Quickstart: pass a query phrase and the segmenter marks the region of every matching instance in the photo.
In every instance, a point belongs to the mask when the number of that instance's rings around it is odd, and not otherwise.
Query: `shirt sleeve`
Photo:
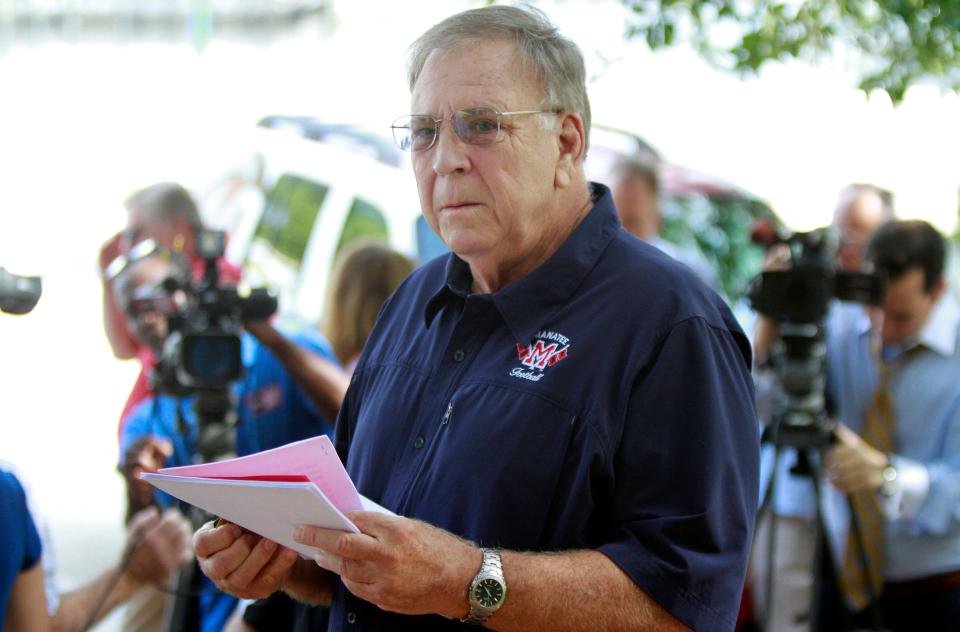
[[[733,629],[740,601],[758,501],[759,444],[748,353],[732,331],[714,327],[696,317],[674,326],[666,335],[654,357],[635,382],[629,402],[622,441],[615,458],[617,527],[610,541],[599,548],[647,594],[678,619],[695,630]]]
[[[897,527],[917,535],[930,534],[944,535],[960,521],[960,398],[958,398],[944,424],[941,437],[941,448],[937,451],[940,457],[926,461],[908,461],[902,456],[895,463],[898,469],[906,464],[923,467],[927,474],[927,483],[925,496],[911,498],[905,495],[904,500],[911,500],[914,506],[920,505],[914,516],[905,511]],[[917,491],[922,492],[923,488],[914,486]]]
[[[151,397],[137,404],[121,421],[121,430],[119,440],[119,456],[118,463],[123,467],[125,453],[134,441],[145,436],[156,434],[155,429],[157,423],[153,413],[154,402]]]
[[[888,498],[883,498],[883,507],[888,520],[911,520],[916,517],[929,491],[930,485],[930,478],[925,466],[913,460],[891,454],[890,459],[897,473],[894,493]]]
[[[4,515],[0,520],[0,524],[12,531],[4,534],[9,547],[12,542],[16,550],[22,547],[22,557],[18,563],[18,567],[20,572],[30,569],[40,560],[42,551],[40,536],[28,507],[26,494],[17,477],[12,473],[0,470],[0,485],[7,489],[0,489],[0,500],[3,505],[0,509]]]

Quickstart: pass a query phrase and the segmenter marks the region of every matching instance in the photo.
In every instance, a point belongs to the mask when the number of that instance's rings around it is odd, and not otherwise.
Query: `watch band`
[[[879,492],[886,497],[892,497],[896,492],[898,488],[898,472],[891,462],[883,468],[881,474],[883,479]]]
[[[460,621],[472,625],[481,625],[495,612],[502,606],[506,595],[506,584],[503,572],[501,554],[495,549],[482,548],[481,552],[483,556],[481,567],[468,588],[469,615]],[[474,594],[475,589],[483,580],[492,580],[500,584],[502,592],[499,602],[491,607],[485,606],[478,602]]]

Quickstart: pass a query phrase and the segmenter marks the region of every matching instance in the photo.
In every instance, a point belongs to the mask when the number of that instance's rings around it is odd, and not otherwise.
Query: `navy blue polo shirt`
[[[401,515],[421,519],[484,546],[523,551],[600,550],[662,607],[697,630],[733,629],[740,599],[758,494],[758,443],[748,342],[723,301],[685,267],[621,229],[608,189],[595,185],[595,206],[557,252],[537,269],[493,294],[472,294],[469,267],[453,254],[433,260],[410,276],[385,305],[356,370],[337,424],[336,446],[360,492]],[[463,625],[438,616],[412,617],[386,613],[336,585],[329,630],[447,630]]]

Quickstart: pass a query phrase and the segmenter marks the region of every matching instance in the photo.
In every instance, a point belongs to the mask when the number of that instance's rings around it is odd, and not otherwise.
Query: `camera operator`
[[[244,455],[331,431],[333,426],[318,410],[308,391],[294,383],[295,375],[281,363],[287,355],[275,356],[268,347],[293,344],[312,355],[324,357],[327,365],[335,365],[329,347],[317,331],[309,329],[281,334],[264,321],[250,327],[241,340],[244,374],[232,390],[237,412],[235,435],[236,453]],[[194,406],[199,395],[176,396],[157,391],[136,405],[124,421],[121,436],[121,469],[126,474],[131,510],[154,503],[166,506],[173,501],[162,493],[154,494],[150,486],[137,478],[139,471],[194,463],[198,455],[199,416]],[[113,290],[131,320],[136,336],[159,356],[170,333],[170,324],[183,299],[182,290],[170,290],[190,283],[190,272],[183,258],[161,248],[128,264],[116,280]],[[220,630],[236,605],[236,598],[218,591],[205,577],[200,602],[201,630]],[[257,341],[250,332],[264,337],[264,345]]]
[[[848,630],[858,626],[881,630],[953,630],[960,619],[960,515],[956,500],[960,492],[960,372],[960,305],[944,290],[943,269],[945,246],[943,237],[925,221],[890,221],[876,231],[869,243],[866,261],[889,282],[880,306],[846,311],[845,317],[830,317],[826,337],[826,393],[832,402],[838,423],[825,458],[826,479],[833,485],[825,488],[823,515],[831,556],[823,566],[816,618],[816,630]]]
[[[104,329],[114,355],[122,359],[138,358],[141,363],[141,370],[121,414],[121,424],[133,407],[152,392],[148,376],[157,363],[153,351],[139,340],[130,321],[115,296],[111,282],[124,267],[131,257],[137,257],[137,246],[148,241],[185,256],[190,264],[193,278],[197,279],[203,275],[204,261],[197,253],[197,235],[204,230],[197,205],[188,191],[177,183],[164,182],[151,185],[134,192],[126,199],[127,225],[123,230],[112,237],[102,246],[99,255],[99,263],[103,285],[103,309]],[[221,259],[219,265],[221,276],[234,283],[240,279],[240,270]]]
[[[768,600],[766,589],[767,556],[765,544],[769,533],[769,515],[761,522],[755,540],[758,544],[752,555],[749,583],[754,605],[765,616],[768,631],[799,632],[809,630],[813,583],[813,561],[816,524],[813,492],[810,479],[790,473],[796,461],[796,452],[790,447],[784,449],[776,476],[776,493],[772,510],[777,522],[775,553],[773,613],[762,612]],[[866,245],[871,235],[882,225],[893,218],[892,194],[876,185],[855,183],[847,186],[839,194],[831,225],[839,237],[835,267],[841,271],[855,272],[864,269]],[[759,313],[754,334],[754,350],[757,369],[757,405],[760,418],[769,423],[777,390],[775,373],[767,367],[769,353],[779,334],[778,322],[772,318]],[[828,332],[841,326],[848,320],[860,322],[867,316],[862,304],[831,301],[826,326]],[[789,266],[789,251],[786,245],[776,243],[768,251],[765,270],[782,270]],[[773,459],[773,446],[764,445],[761,480],[769,481]]]
[[[871,310],[870,321],[849,321],[828,338],[828,380],[840,421],[836,443],[826,455],[827,476],[835,488],[853,499],[853,510],[862,527],[862,539],[870,573],[864,577],[849,535],[846,505],[834,501],[836,520],[829,521],[847,608],[856,614],[854,624],[865,625],[868,594],[878,595],[884,622],[891,630],[955,631],[960,615],[960,445],[960,306],[946,290],[943,275],[945,244],[942,235],[923,221],[893,221],[878,229],[869,242],[866,259],[889,279],[882,309]],[[841,621],[842,604],[825,602],[822,620]]]
[[[894,218],[892,194],[885,189],[871,184],[855,183],[844,188],[839,194],[831,226],[837,230],[839,237],[836,262],[837,268],[844,271],[858,271],[864,268],[866,246],[871,236],[880,226]],[[777,335],[776,321],[760,314],[753,342],[757,364],[763,364]],[[783,269],[788,252],[781,246],[775,245],[768,253],[765,269]],[[853,311],[861,311],[860,306],[852,305]]]

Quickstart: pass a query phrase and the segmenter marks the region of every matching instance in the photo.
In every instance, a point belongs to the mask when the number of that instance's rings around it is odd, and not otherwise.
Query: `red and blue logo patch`
[[[559,362],[568,357],[571,345],[569,338],[555,332],[545,331],[540,331],[531,344],[525,346],[520,344],[516,345],[519,360],[523,366],[515,368],[509,372],[512,376],[533,381],[539,381],[543,376],[545,369],[555,366]]]

